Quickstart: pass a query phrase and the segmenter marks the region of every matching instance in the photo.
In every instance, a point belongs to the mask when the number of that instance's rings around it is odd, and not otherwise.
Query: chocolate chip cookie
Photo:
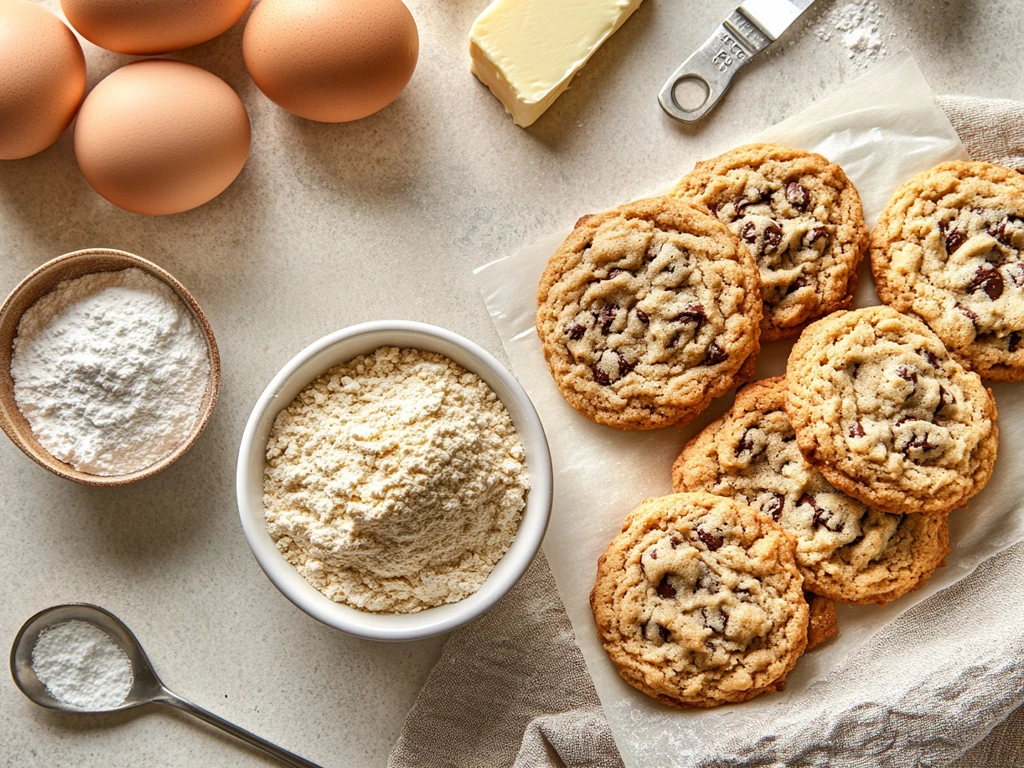
[[[794,347],[787,364],[785,410],[792,423],[801,453],[832,485],[876,509],[895,514],[918,513],[942,514],[962,505],[988,483],[996,456],[998,439],[995,401],[976,374],[964,370],[923,322],[884,306],[836,313],[807,327]]]
[[[751,254],[723,224],[704,212],[675,198],[663,197],[633,202],[607,212],[583,217],[549,261],[538,290],[537,329],[552,376],[564,397],[577,411],[596,422],[625,430],[648,429],[685,423],[705,409],[711,400],[751,377],[759,346],[761,307],[757,270]]]
[[[794,557],[794,540],[778,524],[736,501],[701,492],[677,494],[645,501],[626,518],[621,534],[614,539],[599,560],[597,579],[590,598],[601,642],[623,678],[639,690],[669,705],[708,707],[743,701],[765,692],[779,690],[808,642],[808,609]]]
[[[924,320],[962,364],[987,379],[998,381],[1024,381],[1024,250],[1024,176],[1013,170],[983,162],[947,162],[919,175],[900,187],[882,214],[871,238],[871,264],[878,294],[886,304]]]
[[[840,167],[820,155],[772,144],[751,144],[703,162],[679,182],[673,194],[704,204],[754,252],[759,269],[764,310],[761,339],[769,341],[797,335],[809,322],[850,305],[856,282],[856,269],[867,247],[868,238],[859,193]]]
[[[896,515],[878,511],[835,488],[801,456],[792,426],[785,412],[786,381],[780,377],[756,382],[741,389],[730,412],[707,427],[686,446],[672,468],[673,486],[677,492],[700,490],[737,499],[771,517],[796,538],[796,561],[809,591],[842,603],[885,603],[921,586],[949,553],[946,515]]]
[[[824,597],[810,593],[805,593],[805,597],[809,607],[809,620],[808,637],[806,651],[809,651],[838,635],[838,625],[834,601]]]

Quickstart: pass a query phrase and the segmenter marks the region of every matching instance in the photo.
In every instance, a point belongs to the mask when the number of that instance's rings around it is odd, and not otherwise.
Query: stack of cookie
[[[539,290],[538,330],[552,374],[568,402],[589,419],[623,429],[645,429],[691,421],[714,397],[749,380],[761,342],[801,334],[789,357],[786,374],[740,388],[732,409],[688,442],[671,469],[675,494],[642,503],[601,557],[591,601],[601,640],[623,678],[652,697],[676,706],[717,706],[781,688],[800,655],[836,630],[833,602],[885,604],[923,585],[949,552],[948,515],[984,487],[993,471],[998,439],[994,398],[978,377],[1018,381],[1024,371],[1024,176],[979,163],[946,163],[900,187],[870,239],[872,267],[884,306],[849,310],[858,264],[869,244],[858,194],[841,169],[821,156],[770,145],[752,145],[700,164],[670,195],[584,218],[550,261]]]

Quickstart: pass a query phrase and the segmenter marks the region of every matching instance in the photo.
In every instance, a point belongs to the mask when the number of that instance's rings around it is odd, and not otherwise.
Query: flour
[[[520,521],[529,484],[523,447],[506,409],[486,383],[443,356],[413,349],[383,348],[332,369],[304,389],[276,419],[268,442],[264,486],[264,503],[269,531],[287,560],[316,588],[333,600],[371,611],[408,613],[462,599],[477,591],[512,541]]]
[[[888,51],[881,27],[884,13],[874,0],[854,0],[834,6],[819,20],[814,32],[820,40],[827,42],[836,37],[846,49],[848,58],[858,67],[866,66],[874,59],[887,55]]]
[[[15,400],[41,445],[53,456],[79,470],[98,475],[123,474],[144,469],[168,455],[187,437],[198,418],[210,377],[210,364],[205,336],[186,305],[167,285],[141,270],[134,268],[116,272],[99,272],[61,283],[25,312],[18,327],[11,364]]]
[[[102,710],[114,708],[122,704],[130,692],[133,682],[131,663],[120,647],[102,630],[88,622],[75,620],[53,625],[43,630],[38,637],[32,651],[32,666],[37,678],[58,701],[86,710]]]

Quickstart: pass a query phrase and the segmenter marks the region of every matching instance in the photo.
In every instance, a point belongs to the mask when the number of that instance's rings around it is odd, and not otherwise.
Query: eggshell
[[[52,145],[69,125],[84,98],[86,86],[86,63],[80,44],[71,30],[54,15],[42,8],[22,0],[0,0],[0,160],[19,159],[35,154]]]
[[[398,0],[262,0],[249,17],[243,37],[243,56],[250,74],[260,90],[279,106],[301,117],[324,122],[343,122],[360,119],[380,110],[397,98],[412,76],[418,58],[419,42],[416,24],[408,8]]]
[[[175,51],[207,41],[226,31],[242,17],[252,0],[61,0],[61,6],[70,24],[85,38],[101,47],[124,54],[155,54]]]
[[[101,195],[119,207],[138,213],[156,215],[177,213],[200,206],[223,192],[234,181],[246,162],[251,140],[250,122],[242,102],[230,86],[211,73],[199,67],[182,62],[157,59],[135,62],[117,70],[96,85],[83,104],[75,126],[74,150],[85,180]]]

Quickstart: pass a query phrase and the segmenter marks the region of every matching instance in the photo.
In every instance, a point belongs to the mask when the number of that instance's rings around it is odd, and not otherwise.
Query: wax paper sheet
[[[998,463],[990,486],[950,519],[952,549],[945,568],[938,570],[925,587],[885,606],[839,606],[840,637],[803,657],[788,678],[786,691],[714,710],[671,710],[623,683],[598,642],[588,601],[599,555],[620,528],[623,517],[643,499],[671,492],[670,466],[680,449],[692,436],[731,405],[732,395],[718,399],[702,417],[685,427],[629,433],[597,425],[577,414],[562,398],[549,375],[534,328],[536,286],[548,258],[584,211],[565,211],[565,227],[507,257],[477,268],[476,279],[514,369],[539,411],[549,437],[555,470],[555,498],[551,524],[544,546],[564,602],[624,759],[631,765],[688,765],[731,732],[762,722],[767,733],[784,711],[790,720],[794,703],[812,687],[824,683],[853,651],[901,613],[972,572],[982,562],[1024,538],[1024,483],[1014,471],[1024,452],[1014,437],[1024,426],[1022,395],[1011,385],[995,386],[1002,436]],[[859,189],[870,227],[897,186],[911,176],[945,160],[966,158],[966,153],[912,57],[904,53],[758,136],[740,137],[738,142],[771,141],[821,153],[840,164]],[[766,343],[758,360],[757,379],[783,373],[791,342]],[[863,264],[855,306],[878,304],[867,264]],[[652,180],[651,188],[637,190],[637,198],[672,187],[673,179]],[[863,690],[864,701],[872,701],[870,685]]]

